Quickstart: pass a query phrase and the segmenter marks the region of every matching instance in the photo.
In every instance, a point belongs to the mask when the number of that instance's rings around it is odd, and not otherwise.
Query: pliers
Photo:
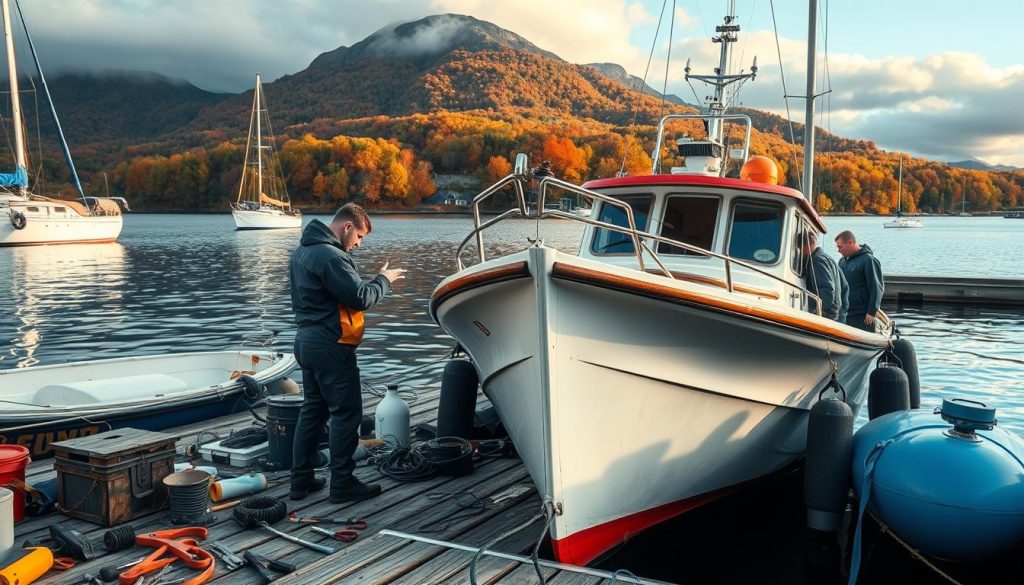
[[[271,570],[286,574],[296,571],[296,566],[287,562],[268,558],[262,555],[249,551],[245,551],[242,555],[248,565],[254,569],[260,574],[262,583],[265,584],[272,582],[279,577]]]
[[[316,532],[343,542],[351,542],[357,540],[360,531],[367,529],[367,522],[364,520],[357,520],[339,530],[331,530],[318,526],[312,526],[311,529]]]

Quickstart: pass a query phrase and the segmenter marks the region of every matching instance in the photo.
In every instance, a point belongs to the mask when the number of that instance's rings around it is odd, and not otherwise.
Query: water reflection
[[[68,348],[89,347],[98,341],[95,336],[106,326],[118,323],[124,316],[122,291],[127,278],[124,247],[120,244],[100,244],[24,247],[10,249],[10,293],[6,297],[4,313],[11,316],[0,323],[0,336],[9,341],[9,347],[0,360],[1,367],[25,367],[39,362],[37,352],[43,344],[59,344]]]
[[[286,266],[301,234],[297,230],[236,232],[229,215],[127,215],[120,244],[0,249],[0,368],[155,353],[237,348],[268,332],[280,331],[275,348],[289,352],[294,335]],[[379,382],[398,371],[425,366],[402,383],[413,388],[437,383],[445,362],[439,361],[455,343],[431,322],[427,310],[430,292],[455,269],[455,249],[473,227],[470,217],[374,216],[372,233],[353,255],[364,276],[372,276],[385,261],[409,270],[405,279],[395,284],[393,295],[367,313],[367,333],[359,354],[364,381]],[[986,399],[999,409],[1000,425],[1024,431],[1024,400],[1019,397],[1019,380],[1024,379],[1020,343],[1024,336],[1024,318],[1019,310],[931,305],[884,307],[918,348],[924,405],[934,407],[948,394]],[[525,249],[536,238],[567,253],[578,250],[583,224],[566,221],[507,220],[486,231],[487,256]],[[945,258],[944,249],[914,248],[913,259],[896,256],[903,249],[894,245],[882,260],[886,267],[914,261],[922,265]],[[973,235],[974,246],[999,245],[1005,235],[995,229],[1017,230],[1004,221],[982,223],[990,233]],[[828,218],[878,238],[898,236],[870,232],[861,218]],[[472,244],[462,258],[468,263],[476,262]],[[1002,264],[994,273],[1009,269]]]

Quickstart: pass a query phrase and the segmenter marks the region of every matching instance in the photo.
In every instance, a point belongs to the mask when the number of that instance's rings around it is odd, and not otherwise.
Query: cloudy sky
[[[685,60],[690,57],[694,73],[708,73],[717,64],[716,47],[708,39],[726,11],[726,0],[682,0],[668,1],[660,35],[654,34],[665,0],[359,0],[20,0],[46,72],[122,70],[149,71],[189,81],[209,91],[238,92],[248,88],[256,71],[269,80],[304,69],[317,54],[357,42],[389,24],[441,13],[467,14],[502,26],[573,63],[616,62],[642,77],[653,43],[656,53],[647,79],[651,87],[662,88],[668,62],[668,91],[694,102],[694,94],[681,78]],[[846,137],[874,140],[880,147],[939,160],[980,159],[990,163],[1024,166],[1024,0],[975,0],[967,2],[912,0],[861,0],[820,3],[818,91],[832,90],[819,104],[818,124]],[[760,70],[757,80],[744,86],[739,98],[743,105],[785,114],[778,53],[789,94],[803,94],[806,68],[807,1],[776,0],[775,17],[779,27],[779,50],[776,46],[770,0],[739,0],[736,13],[742,30],[734,54],[737,65],[747,68],[756,54]],[[790,99],[794,119],[802,121],[803,102]],[[668,20],[674,21],[669,59]]]

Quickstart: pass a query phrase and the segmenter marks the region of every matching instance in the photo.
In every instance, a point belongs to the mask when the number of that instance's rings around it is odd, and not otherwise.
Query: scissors
[[[360,531],[367,529],[367,522],[364,520],[358,520],[338,530],[332,530],[316,526],[311,526],[311,529],[316,532],[343,542],[351,542],[357,540]]]

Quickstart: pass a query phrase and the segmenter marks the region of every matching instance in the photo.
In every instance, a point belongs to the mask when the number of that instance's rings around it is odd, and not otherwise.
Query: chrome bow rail
[[[659,235],[637,229],[631,207],[620,200],[550,176],[541,178],[537,186],[537,196],[536,210],[531,212],[526,196],[527,187],[538,178],[529,173],[528,160],[525,154],[519,153],[517,157],[513,172],[484,190],[473,199],[472,206],[475,229],[462,240],[456,252],[457,269],[461,272],[465,267],[461,256],[471,240],[475,240],[479,262],[486,262],[483,231],[510,216],[539,219],[550,218],[563,218],[607,229],[627,235],[633,241],[635,256],[640,270],[646,272],[644,261],[644,251],[648,254],[663,275],[671,279],[677,278],[665,265],[654,250],[647,244],[646,240],[666,243],[693,253],[722,260],[724,266],[726,289],[730,293],[735,292],[733,278],[733,265],[742,267],[785,285],[800,289],[807,299],[813,299],[817,306],[817,315],[821,314],[821,299],[799,284],[795,284],[741,260]],[[555,188],[587,198],[591,206],[598,201],[621,208],[625,213],[628,226],[620,226],[556,209],[547,210],[544,205],[549,190]],[[511,184],[515,190],[517,206],[486,221],[481,221],[480,204]]]

